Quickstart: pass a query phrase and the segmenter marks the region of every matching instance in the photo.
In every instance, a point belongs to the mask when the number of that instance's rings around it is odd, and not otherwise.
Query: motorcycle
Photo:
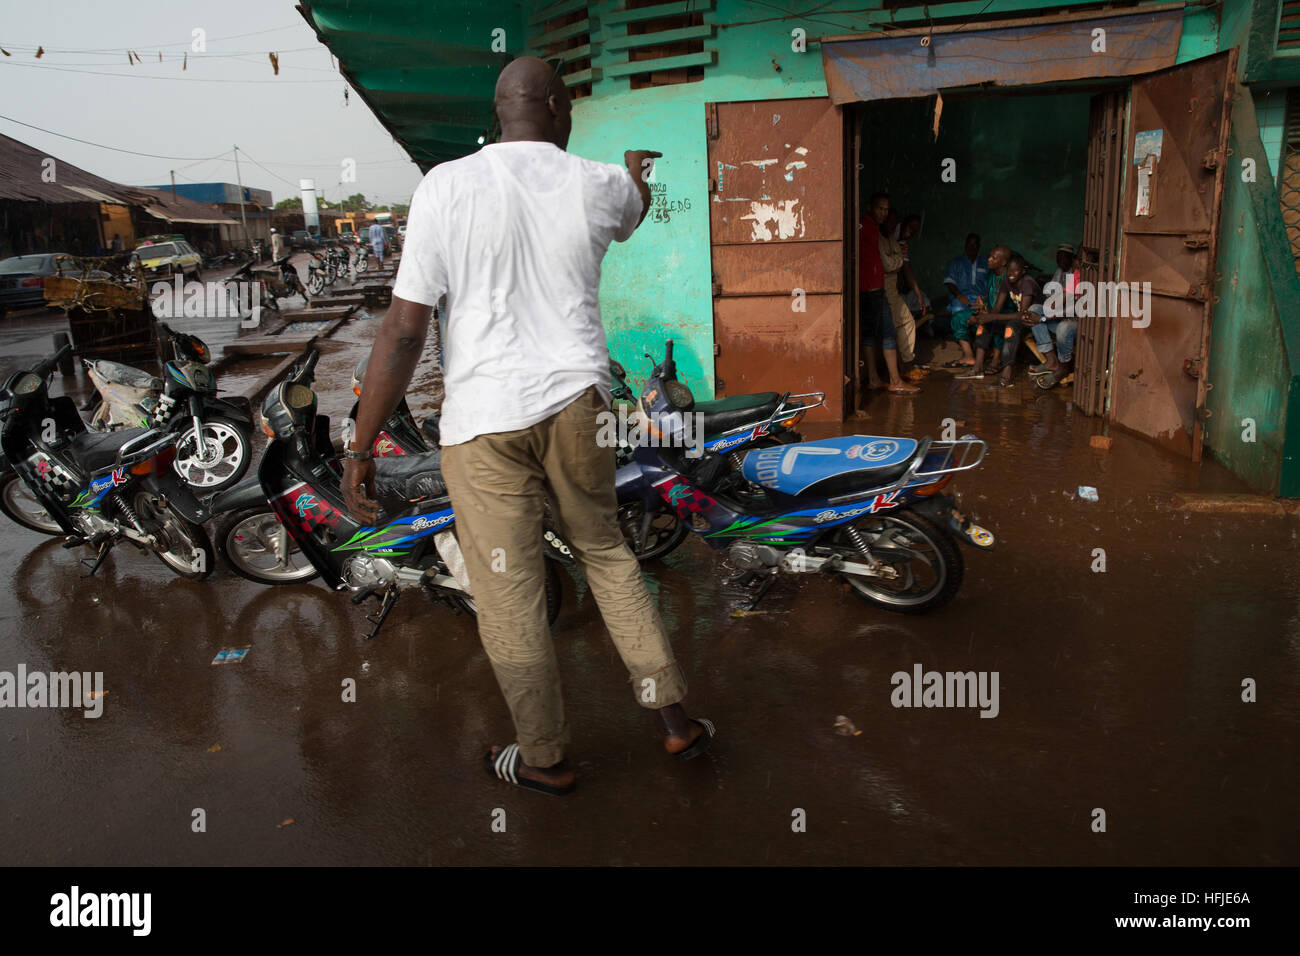
[[[267,396],[262,409],[264,429],[271,440],[258,469],[261,497],[300,552],[332,589],[352,591],[354,605],[374,596],[380,603],[367,639],[375,637],[403,590],[418,589],[472,614],[476,613],[453,528],[455,519],[440,471],[440,451],[376,459],[376,492],[384,514],[376,526],[360,525],[348,514],[340,486],[341,462],[330,438],[328,417],[317,414],[317,398],[311,386],[319,354],[316,350]],[[548,619],[553,623],[558,615],[562,594],[555,547],[546,548],[545,579]],[[243,576],[260,581],[240,559],[240,525],[249,519],[229,522],[218,534],[224,554],[235,556],[232,566]],[[214,500],[213,507],[230,507],[234,495]]]
[[[806,412],[824,403],[824,393],[779,396],[775,393],[757,393],[698,403],[698,408],[713,433],[706,433],[700,458],[688,460],[690,472],[709,489],[734,485],[740,450],[801,441],[803,437],[793,428]],[[679,546],[690,533],[670,508],[662,507],[647,508],[641,496],[619,497],[618,521],[627,543],[641,563],[661,558]],[[377,435],[372,448],[375,457],[424,453],[440,444],[440,412],[433,413],[418,427],[404,397]],[[611,359],[611,393],[615,402],[637,402],[622,365]],[[352,377],[352,390],[360,398],[368,357],[358,364]],[[621,466],[632,460],[633,447],[621,439],[616,449],[616,463]],[[356,419],[359,404],[355,403],[344,425],[343,442],[351,438],[350,426]],[[744,488],[736,488],[736,494],[745,494]]]
[[[94,575],[114,546],[124,541],[156,556],[174,572],[186,578],[203,579],[212,571],[212,543],[200,524],[208,514],[172,470],[178,436],[159,429],[131,428],[107,432],[88,431],[73,401],[65,396],[49,398],[49,379],[68,346],[53,357],[8,378],[0,392],[0,445],[7,461],[60,533],[68,536],[65,547],[89,546],[96,553],[87,576]]]
[[[313,296],[320,294],[333,281],[329,276],[329,263],[326,258],[317,252],[311,251],[308,267],[307,291]]]
[[[641,394],[638,411],[654,434],[668,440],[642,443],[616,476],[620,499],[639,496],[647,509],[666,506],[713,548],[728,550],[728,563],[739,572],[732,583],[753,589],[751,608],[757,605],[781,573],[823,573],[842,577],[857,597],[894,611],[919,614],[948,604],[960,587],[965,569],[957,541],[982,549],[993,548],[994,534],[971,521],[944,490],[956,473],[977,468],[986,453],[986,443],[971,434],[955,441],[855,435],[762,448],[746,452],[740,462],[740,476],[750,486],[742,497],[730,486],[707,491],[689,477],[683,449],[670,444],[682,428],[683,416],[697,407],[688,387],[677,381],[670,340],[663,361],[657,365]]]
[[[173,357],[163,365],[163,378],[123,364],[105,360],[83,360],[95,391],[87,405],[93,410],[90,427],[98,432],[125,427],[160,428],[179,435],[174,470],[189,486],[212,493],[232,486],[240,480],[249,467],[253,419],[251,406],[245,398],[218,398],[216,381],[209,367],[211,352],[200,338],[176,331],[161,321],[158,326],[164,350]]]
[[[275,311],[280,311],[278,299],[298,295],[306,300],[310,297],[295,268],[289,264],[291,253],[274,261],[273,268],[255,269],[252,261],[245,263],[225,280],[229,304],[229,315],[244,315],[248,297],[242,296],[239,289],[229,284],[259,282],[260,305]]]

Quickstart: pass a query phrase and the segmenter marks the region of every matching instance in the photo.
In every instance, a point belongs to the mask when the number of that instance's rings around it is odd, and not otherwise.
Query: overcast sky
[[[173,0],[149,3],[133,0],[0,0],[0,47],[12,55],[0,58],[0,132],[108,179],[130,185],[166,184],[173,169],[178,182],[236,182],[233,146],[238,145],[243,185],[271,190],[276,201],[298,193],[297,180],[311,177],[330,203],[358,191],[381,203],[407,202],[420,178],[419,171],[354,92],[345,106],[346,82],[291,0]],[[19,125],[16,121],[97,144],[168,158],[136,156],[88,145]],[[339,185],[343,159],[356,160],[356,182]],[[206,30],[207,53],[191,50],[194,28]],[[279,77],[275,75],[267,54],[279,53]],[[143,62],[128,66],[128,50],[137,52]],[[189,50],[186,70],[181,59]]]

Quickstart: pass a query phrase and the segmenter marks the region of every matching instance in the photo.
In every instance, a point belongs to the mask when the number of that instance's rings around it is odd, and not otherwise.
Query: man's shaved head
[[[566,148],[571,130],[571,104],[567,87],[553,65],[535,57],[521,57],[510,62],[502,70],[495,86],[494,107],[501,125],[501,141],[551,141],[562,149]]]

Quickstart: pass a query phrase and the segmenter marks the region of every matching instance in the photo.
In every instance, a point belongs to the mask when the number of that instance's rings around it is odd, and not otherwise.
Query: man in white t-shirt
[[[709,749],[713,724],[689,719],[682,704],[686,688],[656,608],[616,521],[615,448],[596,445],[602,416],[608,412],[610,363],[598,302],[601,261],[611,241],[627,241],[644,218],[651,198],[645,178],[657,153],[637,149],[624,153],[626,168],[586,160],[565,152],[571,128],[571,99],[558,71],[534,57],[508,63],[497,81],[495,103],[502,139],[461,160],[437,165],[426,175],[413,196],[392,304],[376,336],[342,482],[351,514],[368,523],[379,519],[368,449],[408,386],[422,352],[433,306],[447,296],[439,315],[445,395],[441,419],[442,468],[456,515],[457,535],[477,608],[479,633],[514,721],[517,743],[492,749],[484,758],[489,773],[514,785],[556,794],[570,792],[576,779],[565,757],[569,736],[546,609],[542,520],[547,492],[554,502],[557,522],[580,562],[640,705],[659,712],[668,753],[686,759]]]

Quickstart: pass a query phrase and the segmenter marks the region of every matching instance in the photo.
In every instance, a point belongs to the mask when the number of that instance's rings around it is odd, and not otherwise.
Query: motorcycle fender
[[[570,565],[576,565],[576,558],[571,547],[558,531],[548,526],[544,528],[544,542],[546,546],[543,551],[545,557],[563,564]]]
[[[661,500],[651,481],[651,475],[639,461],[633,461],[618,468],[615,477],[616,496],[620,503],[637,500],[642,501],[648,510],[657,509]]]
[[[152,494],[162,495],[186,519],[199,525],[211,518],[211,514],[202,502],[196,499],[192,492],[173,475],[147,475],[142,478],[142,484]]]
[[[258,507],[266,504],[267,500],[258,477],[255,475],[242,481],[234,487],[218,493],[203,503],[211,516],[215,516],[253,507]]]
[[[942,528],[949,531],[956,539],[968,546],[982,550],[991,550],[995,542],[993,534],[983,527],[973,523],[958,507],[956,497],[946,494],[939,494],[913,502],[910,508],[931,519]]]
[[[204,397],[204,415],[218,415],[226,418],[237,424],[253,428],[253,418],[250,405],[247,404],[247,400],[241,401],[212,397]]]

